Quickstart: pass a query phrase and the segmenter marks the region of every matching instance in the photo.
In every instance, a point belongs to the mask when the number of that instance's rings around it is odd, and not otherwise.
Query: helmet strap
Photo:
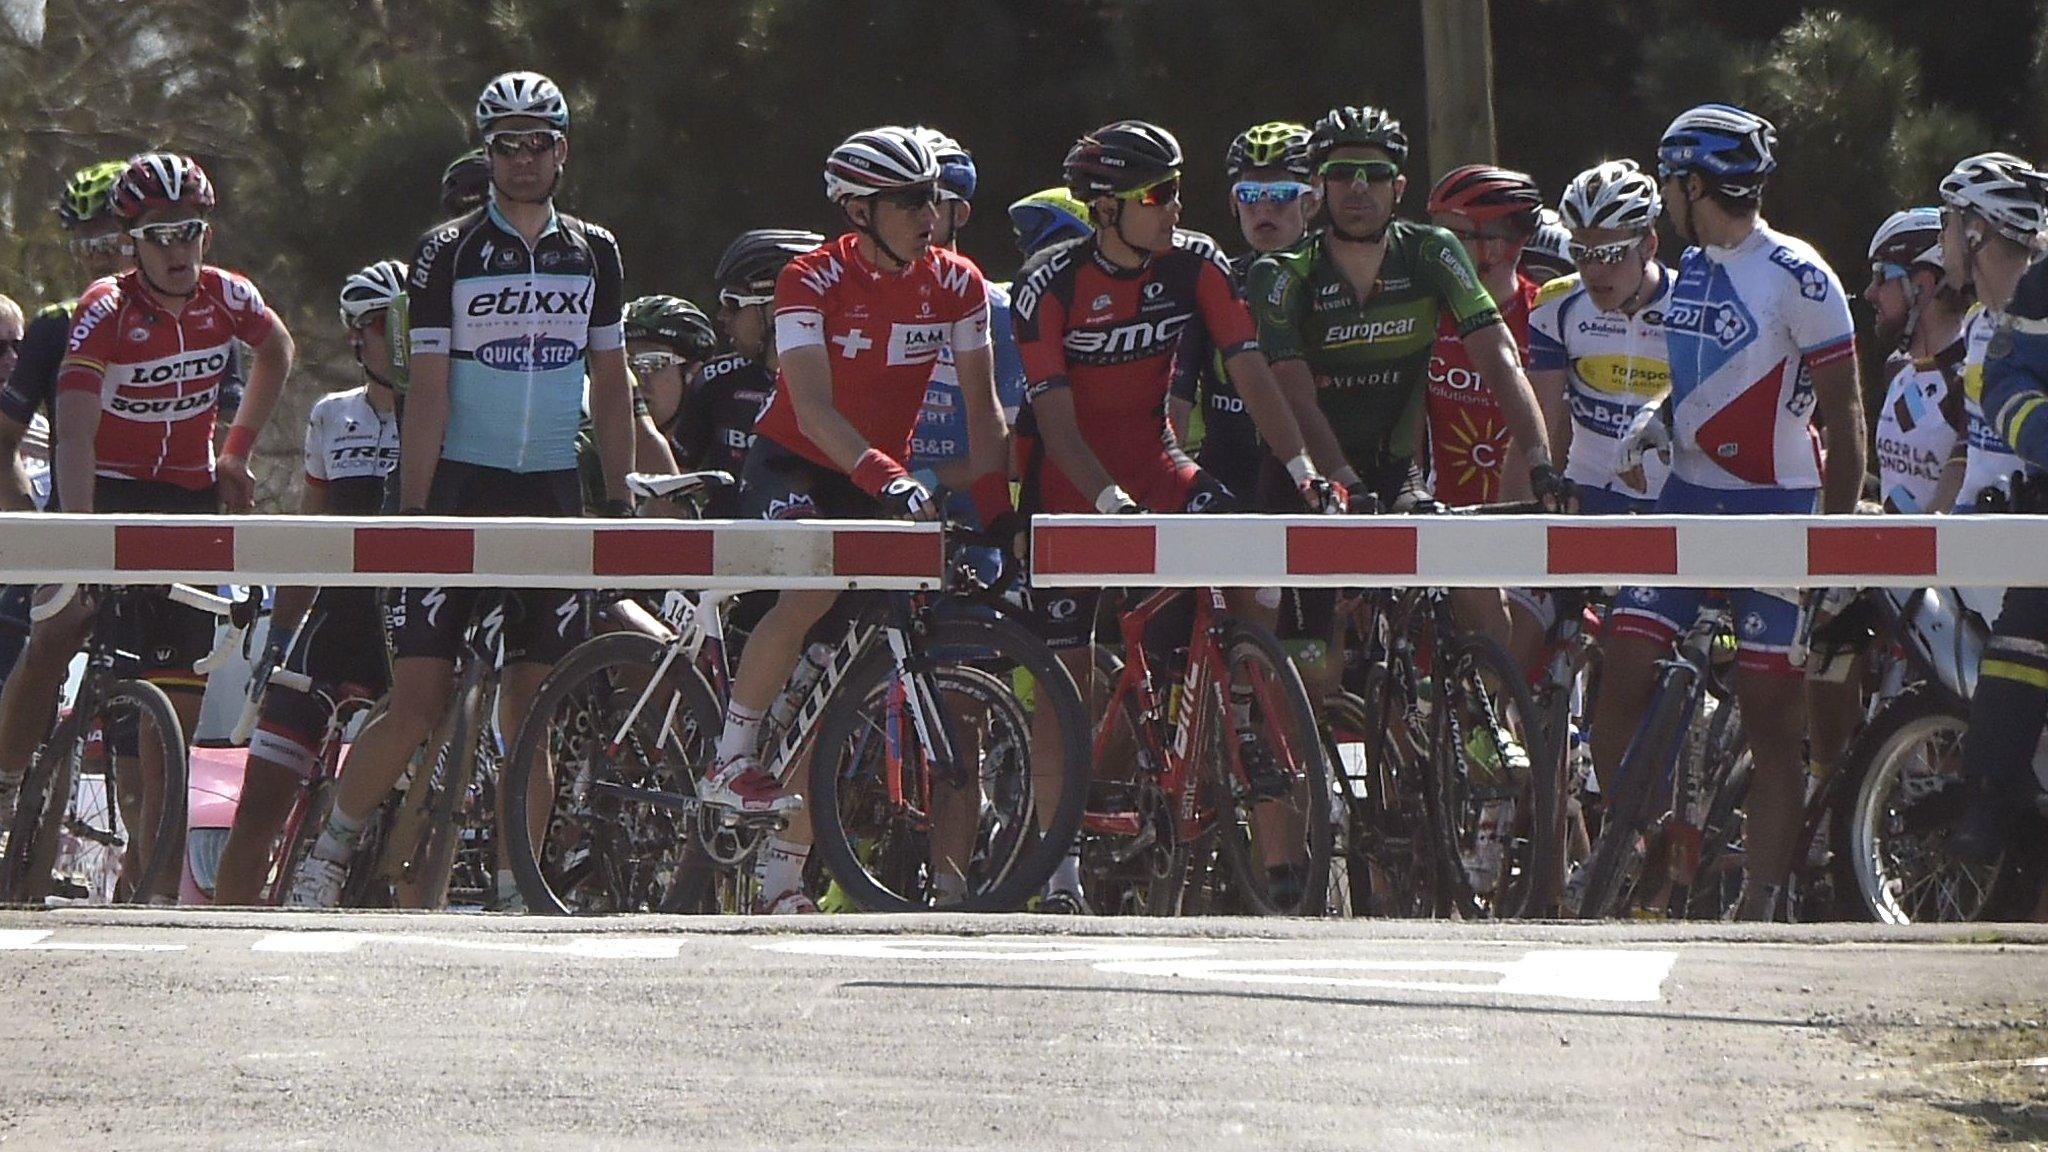
[[[912,262],[896,253],[882,237],[873,223],[875,208],[871,202],[868,206],[869,223],[863,224],[853,216],[849,204],[842,206],[842,212],[855,231],[870,240],[874,245],[893,265],[888,271],[900,271],[908,267]]]
[[[1158,256],[1159,252],[1139,245],[1132,241],[1124,231],[1122,225],[1123,208],[1119,206],[1117,213],[1111,223],[1111,228],[1115,236],[1124,246],[1141,255],[1148,261]]]

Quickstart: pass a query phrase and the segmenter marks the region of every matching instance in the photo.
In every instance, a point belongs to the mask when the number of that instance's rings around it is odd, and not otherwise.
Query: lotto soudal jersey
[[[2002,316],[1981,304],[1974,306],[1966,318],[1963,337],[1965,342],[1964,385],[1967,446],[1964,481],[1957,497],[1956,510],[1973,511],[1980,494],[1989,489],[2010,492],[2010,475],[2022,469],[2022,460],[2001,435],[1987,413],[1983,398],[1985,364],[1990,344]]]
[[[1431,448],[1431,490],[1437,500],[1447,505],[1462,506],[1498,502],[1510,436],[1505,418],[1493,393],[1474,366],[1452,315],[1442,316],[1427,368],[1427,431]],[[1514,339],[1522,364],[1529,363],[1530,314],[1539,286],[1517,272],[1515,293],[1497,305]]]
[[[491,203],[426,234],[412,261],[407,297],[411,372],[421,354],[449,356],[449,412],[441,454],[444,459],[523,473],[574,469],[588,354],[623,347],[623,271],[616,240],[603,228],[554,212],[531,248]]]
[[[1166,451],[1165,405],[1178,344],[1184,332],[1198,322],[1224,360],[1257,347],[1256,332],[1221,251],[1210,237],[1199,232],[1175,231],[1173,248],[1135,269],[1121,268],[1102,254],[1093,235],[1043,249],[1026,262],[1015,283],[1012,316],[1030,397],[1061,386],[1070,391],[1079,428],[1091,451],[1116,480],[1137,495],[1128,478],[1154,466]]]
[[[71,335],[57,381],[58,392],[93,392],[101,398],[101,418],[95,441],[97,476],[163,482],[199,492],[212,486],[214,475],[213,435],[220,388],[231,370],[235,339],[259,348],[279,325],[254,285],[239,274],[208,266],[201,268],[196,289],[175,315],[163,306],[135,270],[97,281],[81,296],[73,312]]]
[[[1930,507],[1942,473],[1963,436],[1965,424],[1962,370],[1966,341],[1960,336],[1934,357],[1918,358],[1901,353],[1886,361],[1887,392],[1875,416],[1875,453],[1885,511],[1896,513],[1930,513],[1947,510]]]
[[[1579,486],[1606,490],[1639,499],[1654,499],[1660,492],[1669,468],[1657,453],[1645,454],[1646,490],[1634,490],[1619,479],[1624,435],[1641,407],[1669,392],[1671,373],[1663,319],[1675,278],[1670,269],[1660,264],[1654,269],[1661,282],[1654,296],[1640,304],[1633,314],[1600,311],[1576,273],[1548,282],[1539,290],[1531,317],[1529,365],[1532,371],[1563,371],[1572,426],[1565,476]]]
[[[774,380],[757,362],[735,353],[716,357],[703,363],[697,379],[683,400],[669,433],[679,465],[687,470],[722,470],[738,478],[747,452],[753,442],[757,420],[774,391]]]
[[[370,515],[380,511],[386,476],[396,467],[399,457],[398,425],[393,413],[378,411],[368,398],[367,385],[329,394],[315,403],[309,415],[304,448],[307,483],[323,488],[329,513],[341,515]]]
[[[834,407],[874,446],[900,462],[907,460],[927,385],[945,347],[964,352],[989,346],[989,299],[982,273],[970,259],[947,249],[931,248],[901,271],[889,272],[874,267],[859,253],[858,234],[851,233],[794,259],[779,274],[775,296],[776,340],[782,357],[798,347],[823,347],[830,365]],[[779,373],[774,396],[756,424],[755,432],[826,468],[839,467],[801,432],[785,375]]]
[[[953,358],[949,349],[943,351],[928,386],[912,445],[912,466],[928,466],[967,458],[969,446],[965,411]],[[1006,285],[989,283],[991,349],[998,401],[1007,422],[1013,422],[1023,399],[1024,373],[1010,322],[1010,296]]]
[[[1683,255],[1664,319],[1672,377],[1670,404],[1674,439],[1673,474],[1693,485],[1720,489],[1758,488],[1813,489],[1821,483],[1819,441],[1811,422],[1815,398],[1810,372],[1855,355],[1853,320],[1839,278],[1811,246],[1757,221],[1752,233],[1733,248],[1690,248]]]
[[[1441,314],[1449,313],[1461,338],[1500,320],[1500,314],[1459,241],[1441,228],[1397,219],[1388,226],[1384,258],[1371,291],[1362,300],[1327,252],[1323,233],[1315,233],[1294,248],[1262,258],[1252,268],[1246,292],[1258,321],[1259,342],[1269,360],[1304,359],[1316,380],[1320,404],[1348,458],[1361,470],[1376,469],[1383,461],[1412,459],[1419,450],[1427,366]]]

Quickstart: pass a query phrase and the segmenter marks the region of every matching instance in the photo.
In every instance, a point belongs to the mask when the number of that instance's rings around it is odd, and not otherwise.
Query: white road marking
[[[826,936],[753,945],[758,949],[806,955],[878,959],[943,959],[1021,961],[1078,961],[1159,962],[1214,955],[1214,948],[1154,945],[1101,940],[1005,940],[966,938],[874,936]]]
[[[1535,950],[1514,961],[1494,962],[1440,960],[1311,959],[1234,960],[1220,959],[1113,961],[1095,964],[1098,972],[1252,984],[1334,987],[1519,996],[1607,1002],[1656,1002],[1678,954],[1669,950]],[[1395,973],[1464,973],[1495,978],[1490,980],[1419,980],[1388,978]],[[1380,976],[1350,975],[1361,972],[1389,974]]]
[[[0,929],[0,950],[25,951],[132,952],[168,952],[185,950],[186,945],[166,944],[135,944],[95,941],[57,941],[49,939],[54,933],[49,930]]]
[[[646,938],[598,936],[576,937],[562,944],[508,937],[470,939],[422,934],[317,932],[279,932],[266,934],[251,945],[251,951],[304,954],[337,954],[354,952],[369,944],[400,944],[488,952],[569,956],[599,959],[676,959],[687,941],[671,937]]]

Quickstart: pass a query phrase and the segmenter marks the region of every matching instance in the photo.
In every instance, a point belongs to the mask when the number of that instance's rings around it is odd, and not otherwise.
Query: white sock
[[[810,845],[794,843],[778,838],[772,838],[762,851],[758,872],[762,897],[770,901],[785,893],[802,890],[803,872],[811,849]]]
[[[724,728],[716,749],[716,759],[720,764],[753,752],[764,713],[746,708],[735,701],[729,704],[725,715]]]
[[[1064,857],[1047,884],[1046,892],[1061,892],[1076,893],[1081,890],[1080,861],[1078,855],[1070,854]]]
[[[320,859],[346,865],[359,845],[367,820],[349,818],[337,805],[331,808],[325,825],[310,854]]]
[[[935,900],[944,903],[955,902],[967,896],[967,885],[965,877],[949,872],[942,872],[934,877],[932,887]]]
[[[518,896],[517,882],[514,873],[508,869],[499,869],[495,874],[497,899],[501,903],[505,902]]]

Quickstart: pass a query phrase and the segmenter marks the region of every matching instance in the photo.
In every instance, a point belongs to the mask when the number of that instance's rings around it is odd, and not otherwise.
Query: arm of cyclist
[[[265,307],[260,315],[268,318],[268,327],[248,340],[255,354],[241,404],[215,467],[221,503],[227,512],[245,513],[254,509],[255,481],[248,460],[260,431],[266,426],[295,360],[295,344],[283,321]]]
[[[400,511],[411,511],[425,508],[438,465],[450,410],[449,383],[450,358],[444,353],[424,353],[415,348],[412,358],[405,413],[400,429]]]
[[[1325,474],[1348,489],[1360,487],[1361,481],[1321,409],[1316,380],[1306,360],[1303,333],[1308,330],[1313,315],[1306,285],[1294,271],[1270,255],[1255,262],[1247,276],[1246,288],[1258,346],[1294,416],[1311,458]]]
[[[1064,378],[1038,384],[1032,393],[1031,404],[1038,433],[1048,456],[1080,493],[1095,492],[1094,503],[1099,512],[1108,513],[1135,510],[1138,505],[1116,483],[1089,447],[1079,427],[1071,392]]]
[[[963,401],[969,438],[969,461],[974,478],[969,492],[983,526],[994,528],[997,521],[1015,512],[1008,479],[1008,430],[997,389],[992,346],[955,351],[956,372]]]
[[[4,477],[0,477],[0,511],[15,512],[34,511],[34,506],[28,473],[21,457],[21,446],[29,428],[8,413],[0,413],[0,460],[5,462]]]
[[[1567,395],[1567,382],[1563,370],[1531,368],[1526,374],[1542,414],[1554,460],[1567,460],[1573,431]]]
[[[590,384],[589,397],[593,440],[597,448],[604,475],[605,493],[608,501],[622,502],[630,499],[625,477],[635,468],[635,446],[639,431],[633,408],[633,394],[624,348],[621,344],[615,347],[591,350],[588,354]]]
[[[2009,308],[2002,316],[1986,354],[1983,372],[1982,408],[1997,432],[2032,469],[2048,469],[2048,391],[2048,277],[2044,277],[2042,265],[2037,264],[2022,277]]]
[[[1862,494],[1866,463],[1865,456],[1866,425],[1862,404],[1857,357],[1850,355],[1810,370],[1824,426],[1825,460],[1823,482],[1823,511],[1832,514],[1854,513]]]
[[[1506,324],[1496,323],[1475,330],[1462,338],[1468,355],[1500,407],[1514,446],[1520,451],[1529,471],[1540,469],[1554,471],[1550,439],[1546,429],[1546,417],[1522,368],[1520,355]],[[1518,476],[1526,470],[1514,469]]]
[[[61,390],[57,399],[56,422],[58,433],[53,462],[54,481],[61,506],[67,513],[90,513],[94,511],[95,477],[97,464],[96,440],[101,414],[101,400],[97,390]]]
[[[1259,331],[1243,298],[1238,292],[1220,252],[1212,252],[1209,260],[1201,266],[1195,296],[1205,330],[1221,356],[1226,370],[1259,434],[1277,458],[1284,462],[1292,479],[1318,511],[1326,504],[1341,510],[1343,497],[1332,492],[1307,452],[1301,417],[1304,403],[1312,409],[1315,404],[1312,385],[1307,396],[1283,391],[1260,347]],[[1311,419],[1321,419],[1319,409]]]
[[[1167,415],[1168,424],[1177,443],[1186,444],[1190,437],[1193,413],[1204,385],[1205,369],[1214,357],[1205,330],[1197,325],[1184,329],[1176,349],[1168,392]]]

